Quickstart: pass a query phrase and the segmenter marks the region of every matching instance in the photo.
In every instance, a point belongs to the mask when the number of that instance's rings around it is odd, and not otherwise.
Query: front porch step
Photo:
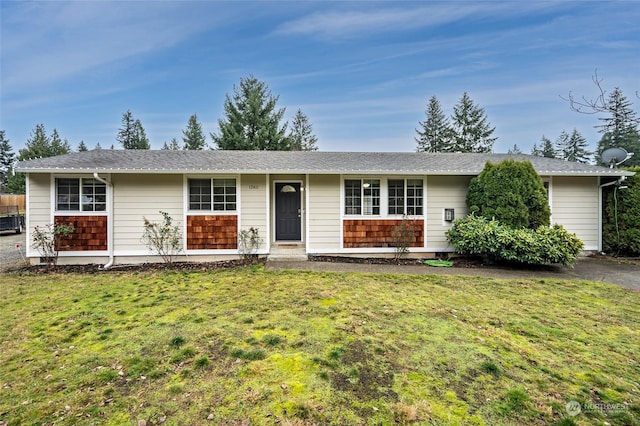
[[[300,244],[275,244],[271,246],[269,255],[267,257],[267,261],[307,261],[308,257],[304,246]]]

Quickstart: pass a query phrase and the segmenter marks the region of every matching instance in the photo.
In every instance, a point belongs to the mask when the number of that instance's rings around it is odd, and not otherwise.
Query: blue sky
[[[495,152],[505,152],[515,144],[526,152],[545,135],[553,140],[564,130],[578,129],[594,147],[599,137],[594,127],[598,118],[574,113],[560,97],[570,93],[592,97],[598,95],[591,79],[596,69],[608,91],[617,85],[639,110],[640,100],[634,95],[640,87],[640,1],[601,2],[532,1],[420,2],[269,2],[169,1],[15,2],[1,1],[1,72],[0,125],[17,153],[38,123],[43,123],[49,134],[54,128],[75,148],[82,139],[91,149],[99,142],[104,149],[113,145],[124,112],[129,109],[141,121],[155,150],[174,137],[180,139],[189,117],[196,112],[207,134],[218,131],[217,120],[223,117],[224,98],[243,77],[253,75],[267,84],[290,120],[299,107],[310,119],[322,151],[414,151],[415,127],[424,119],[428,98],[437,96],[448,116],[465,90],[486,112],[489,121],[496,129]]]

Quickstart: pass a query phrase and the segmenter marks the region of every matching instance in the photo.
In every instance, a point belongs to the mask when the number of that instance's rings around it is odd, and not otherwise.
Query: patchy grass
[[[257,267],[214,272],[192,272],[22,275],[3,274],[0,289],[0,424],[121,425],[146,420],[147,424],[239,424],[249,419],[252,424],[443,424],[500,425],[527,424],[583,425],[608,422],[613,425],[640,425],[640,294],[595,282],[543,280],[503,280],[463,277],[287,272],[267,272]],[[572,417],[565,408],[572,400],[580,404],[581,412]]]

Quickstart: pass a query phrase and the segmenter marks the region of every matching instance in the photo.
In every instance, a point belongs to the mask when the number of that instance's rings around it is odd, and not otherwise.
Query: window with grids
[[[388,213],[391,215],[400,215],[404,214],[411,215],[423,215],[423,183],[422,179],[405,179],[391,180],[388,181]]]
[[[213,210],[218,211],[232,211],[236,210],[236,179],[213,179]]]
[[[94,179],[72,178],[56,178],[56,211],[106,211],[106,185]]]
[[[404,214],[404,188],[404,180],[388,180],[388,213],[391,215],[400,215]]]
[[[380,181],[375,179],[351,179],[345,181],[345,214],[350,215],[380,215]]]
[[[211,201],[212,197],[211,190],[211,179],[189,179],[189,210],[200,210],[211,211]]]
[[[188,183],[189,191],[189,209],[193,211],[235,211],[237,206],[236,201],[236,179],[189,179]]]

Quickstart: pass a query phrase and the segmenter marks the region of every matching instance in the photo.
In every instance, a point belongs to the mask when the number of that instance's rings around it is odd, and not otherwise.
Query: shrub
[[[469,212],[490,219],[494,218],[506,225],[516,228],[523,228],[535,229],[541,226],[548,226],[550,222],[550,212],[547,192],[541,179],[529,161],[505,160],[496,164],[488,162],[482,172],[476,177],[471,180],[466,200]]]
[[[394,258],[396,261],[409,253],[409,247],[416,241],[416,227],[414,221],[410,221],[405,217],[403,217],[402,222],[398,225],[394,226],[392,230],[392,235],[394,251]]]
[[[447,239],[458,253],[463,254],[482,256],[495,261],[504,261],[528,264],[557,264],[570,265],[574,263],[584,246],[581,240],[574,234],[568,232],[561,226],[556,224],[552,227],[541,226],[534,230],[524,228],[514,229],[501,223],[494,219],[489,220],[472,214],[464,218],[455,220],[453,227],[447,233]]]
[[[37,250],[44,259],[48,267],[54,267],[57,263],[59,248],[61,239],[72,235],[74,231],[74,226],[63,224],[48,224],[43,227],[36,226],[32,234],[32,247]]]
[[[603,247],[605,251],[623,255],[636,256],[640,255],[640,167],[627,169],[638,174],[626,179],[622,185],[627,187],[622,189],[618,185],[605,187],[603,193]]]
[[[238,250],[245,262],[247,262],[254,258],[258,250],[263,243],[263,239],[259,235],[259,229],[252,227],[247,230],[241,230],[238,235]]]
[[[173,224],[173,220],[167,212],[159,211],[163,218],[162,224],[150,222],[146,217],[143,217],[144,223],[144,229],[142,238],[142,242],[154,253],[160,255],[165,263],[172,263],[173,257],[179,253],[182,249],[182,234],[179,226]]]

